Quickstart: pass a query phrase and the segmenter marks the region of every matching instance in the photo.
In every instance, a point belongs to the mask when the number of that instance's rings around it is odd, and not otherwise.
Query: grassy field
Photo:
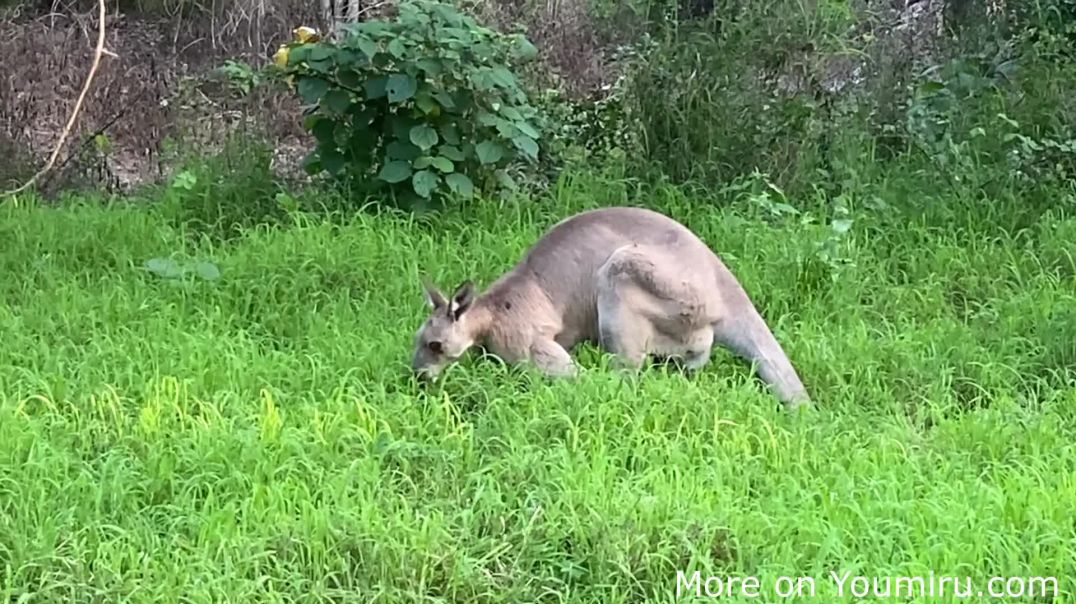
[[[986,593],[990,576],[1007,577],[1018,601],[1073,602],[1076,546],[1076,219],[1052,213],[1026,220],[1021,232],[954,211],[942,229],[934,216],[862,219],[822,258],[827,229],[795,219],[768,224],[746,206],[723,210],[667,189],[644,201],[683,220],[721,253],[749,291],[802,375],[817,405],[803,414],[782,413],[744,365],[720,350],[707,370],[693,379],[655,368],[637,382],[618,380],[593,349],[581,352],[585,371],[576,382],[552,382],[476,358],[452,369],[441,387],[422,393],[405,374],[413,335],[425,314],[417,271],[428,270],[446,289],[469,277],[486,286],[550,225],[576,209],[618,201],[617,185],[584,178],[562,184],[550,201],[472,207],[424,222],[386,214],[253,230],[226,242],[191,238],[162,207],[82,204],[62,209],[0,205],[0,600],[13,602],[574,602],[600,604],[710,600],[677,593],[677,574],[759,579],[758,595],[723,592],[723,601],[777,601],[800,576],[801,601],[853,601],[852,585],[830,575],[971,577],[934,598],[893,594],[878,601],[955,602],[954,590]],[[219,280],[167,280],[141,269],[147,259],[168,255],[217,264]],[[1031,577],[1056,577],[1057,595]]]

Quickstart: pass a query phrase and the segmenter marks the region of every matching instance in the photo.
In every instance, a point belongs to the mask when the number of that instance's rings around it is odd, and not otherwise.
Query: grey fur
[[[578,343],[591,342],[614,354],[622,368],[638,369],[649,355],[679,360],[691,372],[708,364],[714,343],[755,364],[759,374],[779,400],[791,408],[810,401],[809,396],[793,366],[745,291],[717,255],[689,229],[665,215],[643,208],[613,207],[582,212],[558,223],[528,251],[521,261],[477,296],[470,281],[462,283],[449,300],[427,279],[422,280],[432,313],[417,333],[412,368],[420,377],[432,378],[477,343],[507,363],[530,363],[549,376],[574,376],[577,368],[569,353]]]

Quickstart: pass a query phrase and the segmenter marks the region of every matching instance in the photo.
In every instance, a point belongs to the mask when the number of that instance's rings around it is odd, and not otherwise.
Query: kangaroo
[[[529,363],[550,377],[574,377],[578,369],[568,351],[586,341],[612,353],[620,369],[639,370],[649,355],[677,361],[690,373],[708,364],[714,343],[756,365],[758,374],[788,409],[811,401],[794,367],[746,293],[722,260],[687,227],[661,213],[637,207],[611,207],[581,212],[557,223],[526,253],[522,260],[479,295],[471,279],[460,284],[449,300],[426,276],[420,278],[431,313],[416,334],[412,369],[423,382],[431,380],[476,344],[509,364]]]

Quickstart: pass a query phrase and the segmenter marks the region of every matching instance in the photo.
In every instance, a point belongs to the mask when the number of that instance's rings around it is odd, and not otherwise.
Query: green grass
[[[466,277],[487,285],[553,223],[576,209],[618,200],[616,184],[582,178],[562,184],[552,200],[468,208],[423,222],[388,214],[253,230],[223,244],[191,239],[161,207],[78,205],[61,209],[0,205],[0,597],[13,602],[577,602],[608,603],[676,600],[676,572],[760,578],[762,598],[732,597],[725,601],[778,601],[771,589],[779,576],[816,578],[816,602],[837,601],[831,571],[871,576],[971,576],[980,590],[988,577],[1056,576],[1061,593],[1052,602],[1072,602],[1076,569],[1076,311],[1075,218],[1046,213],[1020,233],[968,221],[944,229],[921,218],[862,219],[836,249],[847,264],[826,264],[815,252],[826,231],[794,221],[773,225],[664,189],[650,201],[689,224],[728,259],[797,366],[818,405],[804,415],[782,413],[744,366],[719,350],[707,371],[693,379],[655,368],[637,383],[618,381],[593,350],[582,353],[585,370],[576,382],[552,382],[475,358],[452,369],[443,385],[423,394],[405,375],[413,335],[425,313],[417,272],[426,269],[447,289]],[[169,282],[139,269],[144,260],[174,253],[219,264],[219,281]],[[949,596],[888,601],[959,601]]]

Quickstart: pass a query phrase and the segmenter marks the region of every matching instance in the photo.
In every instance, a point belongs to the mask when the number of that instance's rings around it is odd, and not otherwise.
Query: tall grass
[[[1072,601],[1076,448],[1076,267],[1072,252],[1076,219],[1056,209],[1015,233],[953,208],[975,207],[975,200],[946,199],[948,228],[937,228],[938,216],[865,215],[822,257],[830,230],[798,219],[756,220],[757,194],[716,212],[711,201],[662,186],[636,197],[618,179],[567,173],[547,200],[475,204],[422,220],[385,212],[327,221],[293,214],[288,225],[243,228],[236,237],[221,240],[183,226],[174,204],[78,204],[63,208],[0,205],[0,590],[4,601],[592,602],[673,601],[678,572],[760,578],[765,602],[779,576],[815,578],[818,602],[838,600],[831,571],[869,576],[967,575],[984,591],[988,576],[1059,578],[1058,602]],[[782,413],[744,366],[722,352],[694,379],[656,368],[637,383],[616,380],[595,350],[582,350],[583,375],[574,382],[551,382],[477,358],[451,369],[441,387],[421,392],[406,375],[412,335],[426,312],[416,276],[421,268],[447,287],[467,277],[487,285],[549,226],[572,211],[611,203],[639,203],[665,210],[691,226],[723,256],[748,289],[801,373],[818,405],[802,416]],[[169,255],[218,264],[219,280],[167,280],[141,268],[146,259]]]

